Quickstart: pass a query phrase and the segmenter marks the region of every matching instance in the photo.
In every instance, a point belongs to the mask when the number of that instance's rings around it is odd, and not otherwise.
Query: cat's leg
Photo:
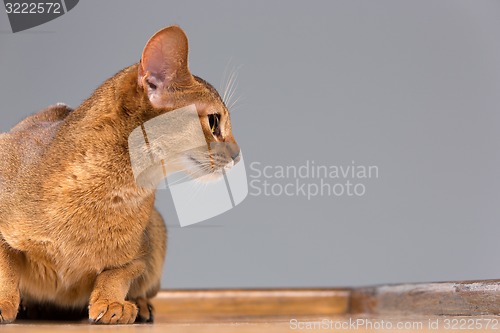
[[[144,275],[134,281],[131,286],[128,297],[132,301],[137,305],[138,309],[137,322],[153,322],[154,316],[154,309],[149,300],[156,295],[160,288],[160,284],[163,264],[166,253],[167,230],[163,220],[159,212],[155,209],[150,219],[146,232],[144,248],[146,267]]]
[[[13,249],[8,245],[0,234],[0,324],[9,323],[15,320],[17,315],[20,302],[20,296],[19,285],[21,270],[21,262],[20,253]]]
[[[95,286],[90,298],[89,317],[93,322],[103,324],[116,324],[132,323],[136,320],[143,322],[153,322],[153,308],[149,300],[156,295],[160,287],[160,282],[166,249],[166,227],[162,218],[158,211],[154,210],[146,229],[143,245],[141,250],[142,256],[127,266],[102,272],[96,279]]]
[[[95,283],[93,292],[91,294],[89,305],[89,318],[92,322],[100,324],[129,324],[134,322],[136,318],[138,309],[134,302],[125,301],[131,282],[135,279],[143,274],[146,266],[142,260],[138,259],[125,266],[118,268],[104,271],[97,276]]]

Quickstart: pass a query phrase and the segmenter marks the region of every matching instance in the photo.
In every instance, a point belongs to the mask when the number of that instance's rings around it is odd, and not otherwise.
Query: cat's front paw
[[[154,309],[152,305],[148,300],[149,299],[143,298],[139,298],[135,299],[135,304],[137,305],[138,309],[138,315],[136,321],[136,322],[145,323],[150,323],[154,322]]]
[[[92,323],[99,324],[133,324],[137,316],[138,310],[136,305],[130,302],[126,301],[118,301],[98,300],[89,306],[89,319]]]
[[[19,304],[14,304],[13,302],[7,301],[0,301],[0,324],[5,324],[13,322],[16,318],[18,311]]]

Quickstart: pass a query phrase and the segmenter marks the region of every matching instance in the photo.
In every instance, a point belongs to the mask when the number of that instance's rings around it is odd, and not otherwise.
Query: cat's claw
[[[99,300],[93,304],[89,308],[89,319],[92,323],[97,324],[133,324],[137,316],[138,310],[136,305],[130,302],[126,301],[121,302],[117,301],[112,302],[105,300]]]

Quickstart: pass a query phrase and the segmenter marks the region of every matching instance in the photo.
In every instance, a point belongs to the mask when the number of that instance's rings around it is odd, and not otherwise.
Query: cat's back
[[[46,108],[39,112],[24,119],[8,132],[0,134],[0,200],[5,199],[5,196],[16,191],[17,183],[21,176],[35,164],[39,161],[40,157],[53,139],[64,120],[73,110],[69,107],[63,104],[57,104]]]

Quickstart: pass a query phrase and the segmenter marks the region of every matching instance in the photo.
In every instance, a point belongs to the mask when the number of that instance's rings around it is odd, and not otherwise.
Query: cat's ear
[[[150,38],[143,51],[138,73],[139,85],[148,91],[148,94],[151,101],[158,99],[158,95],[163,89],[176,88],[188,85],[192,82],[193,78],[188,67],[188,40],[186,35],[180,27],[176,26],[170,26],[159,31]]]

